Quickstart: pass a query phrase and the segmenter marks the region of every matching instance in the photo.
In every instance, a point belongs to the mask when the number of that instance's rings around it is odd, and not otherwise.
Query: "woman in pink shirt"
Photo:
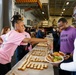
[[[0,37],[0,42],[3,42],[4,44],[3,47],[0,48],[0,75],[4,75],[11,69],[10,62],[11,64],[11,59],[14,53],[14,52],[18,46],[22,43],[34,42],[38,43],[39,42],[46,42],[47,40],[46,39],[42,39],[30,38],[25,38],[25,35],[23,35],[24,30],[25,28],[24,29],[24,24],[22,20],[22,17],[19,15],[14,15],[12,18],[12,26],[13,26],[15,30],[12,30],[8,32],[5,36],[6,37],[6,41],[4,43],[1,38]]]
[[[23,43],[17,47],[16,52],[16,62],[20,61],[29,51],[31,48],[32,50],[32,47],[30,43]],[[25,38],[31,38],[30,34],[25,31],[26,29],[26,27],[23,33],[24,36],[25,34]]]

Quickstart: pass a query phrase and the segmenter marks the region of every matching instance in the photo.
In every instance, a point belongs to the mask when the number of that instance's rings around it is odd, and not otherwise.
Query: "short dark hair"
[[[58,22],[62,21],[64,23],[68,21],[64,18],[60,18],[58,21]]]

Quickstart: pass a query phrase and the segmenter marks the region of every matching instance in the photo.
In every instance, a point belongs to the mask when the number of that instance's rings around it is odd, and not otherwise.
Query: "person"
[[[76,66],[75,68],[76,62],[76,58],[75,60],[76,54],[76,40],[75,38],[74,45],[74,50],[73,57],[73,61],[71,62],[65,63],[61,63],[60,66],[61,69],[67,71],[71,71],[72,72],[71,75],[76,75]]]
[[[6,39],[5,34],[9,32],[11,30],[9,26],[6,26],[2,29],[1,33],[1,37],[4,42],[6,41]],[[4,43],[0,44],[0,47],[4,45],[2,44]]]
[[[11,66],[10,67],[11,59],[16,49],[21,43],[35,42],[35,43],[38,43],[38,42],[47,42],[47,39],[38,39],[38,38],[25,38],[25,35],[23,35],[23,31],[24,31],[24,23],[21,16],[20,15],[15,15],[12,17],[12,21],[11,22],[12,22],[12,25],[14,27],[15,30],[12,30],[8,32],[5,36],[7,36],[7,38],[6,41],[5,41],[4,46],[0,48],[0,75],[5,75],[11,69]],[[0,36],[0,41],[3,42]],[[8,36],[7,35],[8,35]]]
[[[42,33],[43,29],[42,27],[39,27],[39,29],[37,33],[36,34],[36,38],[44,38],[44,34],[43,31]]]
[[[31,35],[31,31],[30,28],[25,26],[26,29],[24,30],[27,32]]]
[[[6,26],[2,29],[1,34],[1,35],[5,34],[9,32],[11,30],[9,26]]]
[[[74,42],[76,35],[76,30],[73,26],[72,28],[70,25],[69,26],[67,20],[64,18],[60,18],[58,21],[58,25],[62,30],[61,34],[60,35],[60,51],[63,52],[66,56],[65,60],[62,62],[70,62],[74,60],[72,58],[73,54],[74,46]],[[66,71],[59,69],[59,75],[71,75],[71,72],[67,71]]]
[[[75,37],[74,44],[74,50],[73,57],[73,61],[68,63],[62,63],[61,62],[60,67],[62,70],[71,71],[73,73],[70,75],[76,75],[76,39]],[[76,7],[74,8],[74,12],[73,16],[76,21]]]
[[[36,37],[36,29],[33,25],[33,27],[31,27],[30,32],[30,34],[32,38]]]
[[[32,48],[30,43],[24,43],[26,44],[22,43],[24,44],[19,45],[16,50],[16,62],[17,62],[23,58],[29,51],[30,50],[29,48],[30,46],[32,50]],[[26,30],[26,26],[24,29],[23,36],[24,34],[26,38],[31,38],[30,34],[24,30]]]
[[[58,33],[60,32],[57,31],[57,27],[54,27],[52,31],[53,39],[54,37],[53,42],[53,51],[57,51],[58,53],[59,50],[59,46],[60,48],[59,43],[59,37]]]
[[[73,57],[73,61],[68,63],[62,63],[61,62],[60,67],[62,70],[71,71],[72,73],[72,75],[76,75],[76,40],[75,38],[74,45],[74,52]]]

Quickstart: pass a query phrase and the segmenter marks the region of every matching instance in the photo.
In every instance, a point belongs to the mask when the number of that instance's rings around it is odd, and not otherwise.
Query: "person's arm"
[[[60,67],[62,70],[71,71],[76,71],[76,62],[72,61],[74,62],[65,63],[61,63]]]
[[[22,42],[26,43],[33,42],[37,43],[40,42],[47,42],[47,39],[43,39],[33,38],[25,38]]]
[[[76,38],[74,41],[74,50],[73,57],[73,61],[76,62]]]

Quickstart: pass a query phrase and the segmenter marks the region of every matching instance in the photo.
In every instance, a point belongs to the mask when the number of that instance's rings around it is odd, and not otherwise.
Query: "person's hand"
[[[70,55],[65,55],[64,60],[66,60],[70,58]]]
[[[73,57],[73,53],[72,54],[71,52],[70,57]]]
[[[60,56],[61,54],[64,58],[64,60],[66,60],[70,58],[70,55],[67,55],[60,51],[59,50]]]

